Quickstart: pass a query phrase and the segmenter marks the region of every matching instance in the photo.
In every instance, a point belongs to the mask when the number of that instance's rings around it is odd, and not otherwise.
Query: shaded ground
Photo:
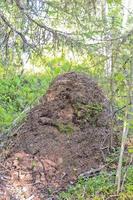
[[[78,74],[71,72],[60,76],[52,83],[46,95],[41,98],[40,104],[30,111],[25,121],[17,131],[17,132],[8,142],[8,149],[3,149],[0,167],[0,195],[3,200],[9,198],[9,199],[24,200],[22,199],[33,200],[47,199],[51,196],[52,199],[56,199],[55,193],[65,188],[69,184],[75,182],[77,178],[80,174],[93,168],[94,169],[98,168],[103,165],[106,154],[109,150],[110,144],[111,131],[109,123],[110,121],[108,102],[103,93],[98,87],[96,83],[84,75]]]

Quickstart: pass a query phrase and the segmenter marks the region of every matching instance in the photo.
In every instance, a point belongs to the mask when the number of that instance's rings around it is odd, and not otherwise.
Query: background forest
[[[112,119],[117,121],[117,125],[112,124],[112,129],[120,133],[122,142],[121,147],[108,158],[108,162],[112,165],[112,172],[103,174],[88,180],[80,180],[75,187],[70,188],[67,192],[61,193],[61,199],[110,199],[117,196],[118,199],[133,199],[133,169],[132,165],[133,153],[133,84],[133,0],[37,0],[1,0],[0,3],[0,100],[0,137],[1,147],[5,137],[12,134],[12,130],[23,120],[29,110],[33,107],[48,88],[51,82],[57,75],[70,71],[82,72],[97,81],[99,85],[103,88],[104,92],[109,100],[112,114]],[[125,143],[127,148],[126,156],[123,158]],[[116,178],[116,186],[114,183]],[[111,194],[111,198],[107,197]]]

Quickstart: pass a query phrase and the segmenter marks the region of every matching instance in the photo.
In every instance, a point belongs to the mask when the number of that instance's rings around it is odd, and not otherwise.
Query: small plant
[[[87,121],[91,123],[93,125],[95,125],[96,122],[100,113],[102,112],[103,108],[104,107],[100,104],[96,103],[85,104],[77,102],[74,106],[74,109],[76,114],[79,119],[81,119],[82,124],[83,123]]]
[[[36,161],[34,160],[33,159],[31,165],[33,166],[31,166],[33,170],[36,166]]]
[[[71,135],[74,131],[74,129],[72,125],[73,124],[68,123],[68,124],[61,123],[57,123],[56,125],[58,130],[59,130],[60,133],[63,133],[67,135]]]

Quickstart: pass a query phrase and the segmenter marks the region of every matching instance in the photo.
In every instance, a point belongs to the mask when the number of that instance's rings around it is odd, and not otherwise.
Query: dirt
[[[85,75],[72,72],[59,76],[54,80],[46,94],[40,100],[39,104],[32,109],[19,129],[17,129],[16,134],[10,138],[6,149],[4,149],[1,157],[0,172],[0,196],[3,200],[8,199],[21,200],[25,199],[29,200],[56,199],[56,193],[66,188],[70,184],[74,183],[80,174],[89,170],[98,168],[103,165],[104,165],[106,156],[109,151],[111,134],[109,104],[107,99],[104,95],[102,90],[98,87],[96,83]]]

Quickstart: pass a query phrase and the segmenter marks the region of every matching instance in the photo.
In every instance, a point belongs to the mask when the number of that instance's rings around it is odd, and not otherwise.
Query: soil
[[[110,147],[110,141],[111,135],[109,103],[103,92],[94,81],[83,74],[78,74],[74,72],[70,72],[59,76],[54,80],[46,94],[40,100],[39,104],[32,109],[23,123],[20,128],[17,129],[17,133],[8,140],[7,144],[7,148],[3,150],[1,158],[0,171],[0,195],[1,199],[28,200],[56,199],[56,193],[57,193],[76,181],[80,174],[92,169],[96,169],[104,165],[105,159]]]

